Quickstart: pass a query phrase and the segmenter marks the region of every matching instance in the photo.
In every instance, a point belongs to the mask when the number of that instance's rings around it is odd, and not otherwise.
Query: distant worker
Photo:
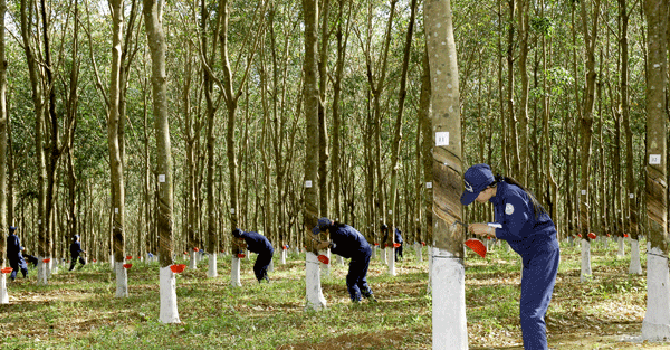
[[[78,261],[83,267],[87,263],[81,255],[86,253],[81,248],[78,235],[75,235],[72,239],[73,241],[69,247],[71,259],[69,271],[73,271]]]
[[[259,254],[253,268],[254,272],[259,283],[264,279],[269,283],[269,278],[267,272],[269,266],[271,262],[274,251],[274,249],[269,241],[265,236],[261,235],[254,231],[246,232],[238,228],[237,228],[232,231],[234,237],[245,239],[248,251]]]
[[[27,277],[28,272],[27,265],[21,253],[22,249],[19,238],[14,232],[18,229],[13,226],[9,226],[9,234],[7,238],[7,257],[9,261],[10,267],[13,269],[10,276],[11,281],[14,281],[20,268],[23,278]]]
[[[333,222],[327,218],[323,217],[318,219],[318,223],[313,231],[314,235],[318,235],[322,231],[328,231],[330,236],[331,242],[321,242],[317,245],[317,249],[322,249],[331,248],[331,252],[346,258],[351,258],[347,275],[346,280],[347,289],[352,301],[356,303],[362,301],[362,296],[371,301],[375,301],[373,293],[367,284],[366,277],[372,251],[372,249],[361,233],[353,227],[335,222]]]
[[[482,203],[491,202],[495,210],[495,218],[499,227],[495,228],[485,224],[470,224],[468,230],[475,235],[494,237],[507,240],[508,243],[523,260],[523,277],[520,284],[520,324],[523,335],[524,349],[529,350],[548,350],[546,333],[545,316],[552,297],[559,263],[559,248],[555,225],[545,210],[533,195],[514,179],[507,177],[494,176],[488,164],[475,164],[464,173],[465,189],[460,199],[462,205],[466,206],[475,201]]]
[[[403,241],[402,234],[401,230],[397,227],[395,229],[395,243],[400,245],[399,247],[395,248],[395,262],[397,262],[401,259],[403,258]]]

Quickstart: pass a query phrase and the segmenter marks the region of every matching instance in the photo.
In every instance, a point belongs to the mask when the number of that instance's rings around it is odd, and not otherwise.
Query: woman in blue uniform
[[[19,270],[19,268],[24,278],[27,276],[28,272],[27,265],[21,253],[22,249],[19,237],[15,233],[16,227],[10,225],[9,230],[9,234],[7,238],[7,258],[8,258],[10,267],[13,269],[10,275],[11,281],[14,281],[16,277]]]
[[[268,239],[265,236],[261,235],[254,231],[246,232],[237,228],[233,230],[233,236],[237,238],[244,238],[247,244],[247,248],[250,252],[257,253],[258,256],[253,268],[255,274],[259,283],[264,279],[269,283],[269,279],[267,273],[268,268],[271,262],[274,250]]]
[[[523,258],[523,277],[521,281],[520,304],[520,323],[523,334],[524,346],[525,350],[547,350],[545,316],[553,291],[558,268],[560,254],[554,223],[534,196],[516,181],[510,178],[493,177],[489,164],[475,164],[464,174],[465,188],[460,200],[464,207],[475,201],[482,203],[491,202],[495,208],[495,220],[502,226],[498,229],[484,224],[471,224],[468,228],[471,233],[480,236],[489,236],[507,240],[508,244]]]

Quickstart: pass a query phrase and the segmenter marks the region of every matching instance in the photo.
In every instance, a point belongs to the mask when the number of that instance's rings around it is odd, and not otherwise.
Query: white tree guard
[[[280,260],[281,265],[285,265],[286,263],[287,253],[287,249],[281,249],[281,253]]]
[[[625,247],[624,243],[625,241],[624,237],[618,237],[618,249],[617,256],[619,256],[620,257],[625,255]]]
[[[233,254],[232,256],[231,269],[231,286],[237,287],[241,287],[240,270],[240,258],[239,258]]]
[[[320,263],[316,255],[310,252],[306,252],[306,266],[305,270],[307,302],[306,303],[305,309],[319,311],[326,308],[327,304],[320,284]]]
[[[194,269],[195,271],[198,267],[197,254],[198,253],[194,252],[190,255],[189,268],[190,269]]]
[[[656,341],[670,339],[670,272],[668,266],[668,258],[659,247],[653,247],[648,254],[648,265],[647,272],[648,288],[647,311],[644,318],[642,326],[642,338],[647,340]]]
[[[218,254],[214,253],[211,253],[209,257],[209,262],[208,277],[218,277],[218,267],[217,263],[218,259]]]
[[[0,304],[7,304],[9,303],[9,299],[7,287],[7,275],[9,274],[4,273],[0,273]]]
[[[387,257],[388,255],[388,249],[387,247],[383,247],[381,251],[381,255],[382,263],[386,265],[388,265]]]
[[[591,255],[591,244],[585,238],[582,239],[581,252],[582,261],[581,266],[581,272],[580,281],[585,282],[592,278]]]
[[[320,262],[319,261],[320,272],[321,276],[325,278],[331,276],[331,251],[329,247],[328,249],[319,251],[319,253],[327,256],[328,258],[328,264],[324,264]]]
[[[431,271],[432,281],[432,349],[437,350],[453,349],[458,350],[468,350],[467,320],[466,315],[465,270],[461,260],[451,254],[445,249],[433,248],[431,256],[433,262]]]
[[[390,249],[386,249],[388,254],[387,261],[388,259],[388,270],[387,270],[389,275],[394,276],[396,275],[395,262],[395,248],[393,247],[388,248]]]
[[[629,274],[635,274],[642,275],[642,270],[640,256],[640,247],[639,240],[631,239],[631,259],[629,267]]]
[[[38,285],[47,285],[48,283],[47,268],[48,264],[43,262],[44,257],[38,257],[38,272],[37,281]]]
[[[422,251],[422,246],[419,242],[415,242],[414,245],[415,254],[416,258],[416,262],[420,262],[419,263],[423,262]]]
[[[115,297],[128,297],[127,272],[123,262],[119,262],[115,263],[116,281],[116,292]]]
[[[169,266],[160,267],[160,322],[165,323],[180,323],[179,313],[178,311],[176,293],[176,282],[175,275]]]

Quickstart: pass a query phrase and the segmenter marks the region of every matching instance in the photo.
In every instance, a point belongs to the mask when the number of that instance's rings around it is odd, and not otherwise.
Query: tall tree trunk
[[[518,168],[519,172],[515,176],[522,181],[525,186],[529,186],[529,173],[528,130],[528,124],[529,120],[528,111],[528,95],[529,85],[527,72],[528,40],[529,27],[528,23],[529,15],[529,0],[517,0],[519,5],[517,13],[519,28],[519,74],[521,86],[520,96],[520,113],[518,125],[516,129],[517,134],[512,139],[518,139]]]
[[[460,198],[462,188],[461,139],[461,120],[459,104],[460,99],[457,54],[453,34],[452,14],[450,1],[430,1],[425,2],[424,15],[428,44],[430,71],[432,80],[431,99],[431,115],[435,139],[432,168],[434,189],[433,212],[436,228],[431,255],[433,259],[431,270],[432,286],[432,306],[433,349],[468,349],[465,293],[465,270],[462,258],[463,233],[459,225],[452,225],[458,220],[462,220],[462,209]]]
[[[318,54],[317,67],[319,75],[318,83],[319,85],[319,104],[318,108],[319,124],[319,157],[318,174],[319,198],[319,212],[321,216],[329,216],[328,207],[329,202],[327,186],[328,181],[327,163],[329,155],[328,150],[328,145],[327,124],[325,112],[326,100],[326,87],[328,78],[326,69],[328,58],[328,52],[330,33],[328,24],[329,18],[329,10],[330,0],[322,0],[321,6],[323,6],[322,11],[319,15],[322,20],[321,29],[321,46]],[[330,272],[330,264],[327,265],[326,274]]]
[[[0,0],[0,232],[8,232],[7,213],[7,150],[8,128],[9,122],[8,117],[7,96],[7,63],[5,55],[5,16],[7,9],[7,5],[6,0]],[[0,276],[0,304],[9,304],[9,299],[7,292],[7,274],[3,273]],[[0,268],[5,265],[6,240],[4,236],[0,240]]]
[[[326,195],[317,191],[318,144],[319,140],[309,135],[318,135],[318,115],[319,95],[317,79],[317,60],[318,2],[314,0],[303,0],[305,31],[305,58],[304,62],[305,82],[305,92],[306,144],[305,169],[304,214],[304,230],[306,249],[306,286],[307,308],[319,311],[326,307],[326,301],[323,295],[320,283],[320,277],[316,246],[314,243],[312,231],[317,224],[318,216],[319,195]]]
[[[510,129],[507,134],[501,138],[505,139],[509,136],[511,143],[508,148],[511,146],[511,159],[510,168],[505,171],[510,172],[516,176],[520,173],[519,146],[518,133],[517,129],[518,125],[516,118],[516,112],[514,98],[515,84],[514,67],[514,63],[515,31],[515,27],[514,23],[516,10],[516,0],[507,0],[509,11],[507,54],[507,74],[508,78],[507,83],[507,103],[509,116],[507,125]]]
[[[162,3],[149,0],[143,0],[146,31],[152,60],[152,86],[154,125],[157,161],[156,168],[158,179],[157,227],[160,238],[160,299],[161,303],[160,318],[161,323],[180,323],[175,290],[175,277],[170,267],[173,263],[173,191],[172,183],[173,169],[171,153],[170,130],[168,121],[167,104],[167,87],[165,65],[166,44],[162,20]]]
[[[666,90],[668,82],[668,0],[645,0],[644,6],[648,24],[649,56],[648,60],[649,72],[647,90],[647,128],[648,132],[647,149],[647,157],[646,192],[648,209],[650,250],[648,254],[647,282],[648,288],[647,310],[642,325],[642,338],[657,341],[670,338],[670,274],[668,266],[668,163],[667,132],[668,128],[667,113],[668,104]]]

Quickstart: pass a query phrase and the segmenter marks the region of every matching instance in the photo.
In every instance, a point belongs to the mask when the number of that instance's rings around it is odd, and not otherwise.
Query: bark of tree
[[[670,290],[668,264],[668,167],[667,129],[668,131],[667,110],[668,104],[666,90],[668,82],[668,0],[645,0],[644,6],[648,24],[648,58],[647,113],[648,117],[647,122],[648,137],[647,142],[647,160],[646,189],[649,223],[649,239],[651,248],[648,254],[648,290],[647,309],[642,326],[642,339],[659,340],[670,338]]]
[[[7,211],[7,174],[6,170],[8,161],[7,154],[8,124],[9,125],[7,99],[7,70],[8,64],[5,54],[5,16],[7,9],[7,5],[6,0],[0,0],[0,230],[4,235],[0,240],[0,268],[5,266],[6,240],[4,234],[8,232]],[[9,300],[7,292],[7,274],[0,274],[0,304],[8,304]]]
[[[529,24],[529,0],[517,0],[519,7],[517,12],[519,33],[519,54],[518,61],[521,90],[519,95],[520,99],[520,114],[518,124],[515,130],[517,133],[513,138],[518,140],[518,168],[519,172],[515,176],[527,187],[529,183],[529,176],[528,127],[529,118],[528,111],[528,95],[529,85],[527,71],[527,61],[529,45],[528,46]]]
[[[462,220],[462,208],[460,201],[462,187],[461,138],[459,81],[457,55],[453,34],[452,14],[450,1],[431,1],[425,2],[424,19],[428,41],[429,62],[432,81],[431,98],[431,117],[436,142],[433,151],[432,173],[435,192],[432,205],[436,228],[431,255],[433,259],[431,270],[433,314],[432,318],[433,332],[433,349],[466,349],[468,344],[465,299],[465,271],[463,263],[463,233],[459,225],[452,225],[458,220]]]

